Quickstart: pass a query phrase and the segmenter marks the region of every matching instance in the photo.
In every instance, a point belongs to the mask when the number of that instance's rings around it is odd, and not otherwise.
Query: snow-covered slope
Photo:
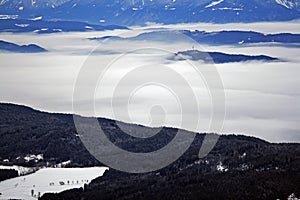
[[[191,0],[122,0],[50,0],[42,0],[38,1],[34,0],[0,0],[0,15],[7,15],[14,16],[18,15],[19,18],[31,18],[41,16],[46,19],[76,20],[101,23],[122,25],[145,24],[146,22],[169,23],[196,22],[216,22],[220,23],[229,22],[242,22],[265,21],[279,21],[297,19],[300,17],[300,0],[267,0],[263,1],[257,0],[203,0],[199,1]]]
[[[78,188],[82,187],[93,179],[97,177],[102,176],[104,172],[109,168],[106,167],[93,167],[89,168],[47,168],[41,169],[34,173],[28,175],[6,180],[0,183],[0,192],[3,195],[0,195],[0,199],[25,199],[27,200],[32,199],[36,199],[40,196],[47,192],[51,192],[55,193],[74,188]]]
[[[297,0],[275,0],[278,4],[283,6],[288,9],[292,9],[294,8],[298,9],[300,4],[300,2]]]

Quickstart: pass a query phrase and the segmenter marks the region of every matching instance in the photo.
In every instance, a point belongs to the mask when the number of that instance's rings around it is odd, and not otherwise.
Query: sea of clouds
[[[118,41],[110,40],[103,42],[88,40],[88,38],[112,35],[126,37],[153,30],[168,29],[182,30],[183,29],[212,31],[227,30],[251,30],[266,33],[278,33],[283,32],[300,33],[298,22],[291,22],[283,23],[228,24],[224,25],[208,24],[187,24],[162,26],[158,24],[152,24],[147,27],[132,27],[132,30],[121,30],[98,32],[79,32],[48,34],[22,34],[0,33],[0,39],[19,44],[26,44],[33,43],[46,48],[49,52],[43,53],[25,54],[1,52],[0,57],[1,62],[0,69],[0,101],[27,105],[43,111],[73,113],[72,105],[74,88],[77,78],[83,67],[90,67],[91,78],[95,71],[105,71],[105,75],[99,79],[96,86],[90,86],[88,81],[86,87],[95,87],[95,108],[94,115],[99,117],[116,118],[120,120],[154,126],[175,126],[199,132],[217,132],[226,134],[230,133],[250,135],[276,142],[300,142],[300,88],[299,48],[272,45],[232,46],[219,46],[197,45],[197,49],[205,51],[214,51],[237,54],[258,55],[262,54],[280,58],[285,61],[268,63],[260,62],[232,63],[213,65],[191,61],[190,62],[169,60],[168,57],[174,52],[191,49],[193,43],[178,41],[171,43],[144,41]],[[120,80],[136,66],[146,66],[163,65],[175,71],[187,80],[195,95],[200,112],[196,112],[195,107],[189,106],[183,114],[177,97],[168,88],[157,85],[149,85],[140,87],[133,91],[130,98],[121,92],[114,96],[114,103],[112,107],[112,98],[114,90]],[[224,90],[226,105],[226,116],[222,130],[214,130],[214,127],[209,127],[212,111],[211,90]],[[207,69],[214,67],[219,74],[223,83],[222,87],[207,87],[204,79],[211,77],[200,77],[195,71],[195,67],[200,67]],[[74,101],[80,109],[76,114],[91,115],[86,110],[86,103],[89,97],[83,97]],[[193,125],[186,124],[181,126],[181,117],[199,118],[201,124],[195,129]],[[185,91],[185,86],[170,77],[166,76],[170,86]],[[136,84],[134,80],[117,87],[132,88]],[[126,106],[130,119],[126,118],[126,113],[114,113]],[[162,110],[152,110],[157,105],[162,106]],[[147,76],[154,76],[157,71],[150,72]]]

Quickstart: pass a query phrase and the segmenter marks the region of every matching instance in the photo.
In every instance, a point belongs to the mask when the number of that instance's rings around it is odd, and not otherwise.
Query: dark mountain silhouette
[[[47,50],[39,46],[34,44],[24,45],[19,45],[9,42],[5,42],[7,41],[0,40],[0,52],[1,50],[5,51],[21,53],[33,53],[46,52]]]
[[[192,40],[200,44],[219,45],[235,45],[239,46],[250,45],[269,45],[274,44],[278,45],[282,44],[289,45],[293,45],[299,47],[300,43],[300,34],[284,33],[271,34],[267,34],[251,31],[223,31],[209,32],[196,30],[194,31],[187,30],[175,31],[166,30],[162,31],[152,31],[140,34],[136,36],[124,38],[116,36],[108,36],[97,38],[89,38],[92,40],[98,40],[102,41],[107,39],[114,40],[123,40],[146,41],[153,41],[168,42],[166,43],[177,41],[187,41]]]
[[[174,60],[177,59],[182,59],[199,60],[203,61],[207,63],[214,63],[218,64],[223,63],[237,62],[256,61],[270,62],[275,61],[279,61],[279,59],[264,55],[260,55],[254,56],[238,54],[229,54],[217,52],[206,52],[195,50],[188,50],[186,51],[182,51],[175,54],[175,56],[176,57],[170,58]]]
[[[173,163],[167,167],[157,171],[143,174],[130,174],[110,169],[105,175],[94,180],[91,184],[79,189],[74,189],[57,194],[46,194],[40,199],[285,199],[294,192],[296,196],[300,196],[300,144],[275,144],[257,138],[239,135],[222,135],[214,148],[206,157],[199,159],[198,154],[201,144],[206,134],[197,134],[193,143],[186,153]],[[16,164],[30,166],[45,166],[46,162],[55,163],[71,159],[71,166],[85,166],[102,165],[85,148],[78,137],[74,125],[72,115],[41,112],[25,106],[1,103],[0,108],[0,160],[6,159],[10,161],[1,164]],[[164,147],[175,135],[178,129],[172,128],[164,128],[155,136],[144,139],[136,138],[122,133],[114,120],[99,118],[98,120],[107,136],[114,144],[124,149],[134,152],[148,152]],[[22,158],[29,154],[44,154],[44,160],[28,162]],[[138,125],[128,124],[132,131],[141,130],[146,131],[152,129]],[[186,131],[187,135],[192,133]]]

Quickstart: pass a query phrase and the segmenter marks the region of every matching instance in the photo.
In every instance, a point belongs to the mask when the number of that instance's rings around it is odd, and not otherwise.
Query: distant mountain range
[[[46,52],[47,50],[39,46],[34,44],[24,45],[18,45],[13,43],[0,40],[0,51],[4,51],[20,53],[35,53]]]
[[[261,44],[270,45],[274,44],[279,45],[287,45],[299,47],[300,45],[300,34],[283,33],[271,34],[267,34],[251,31],[221,31],[209,32],[194,30],[196,31],[184,30],[175,31],[169,30],[165,30],[161,31],[152,31],[140,34],[136,36],[132,37],[123,38],[118,36],[108,36],[97,38],[89,38],[92,40],[96,40],[103,41],[108,39],[113,40],[122,40],[145,41],[174,42],[175,41],[192,41],[196,42],[200,44],[219,45],[235,45],[239,46],[248,45],[263,45]]]
[[[170,58],[173,60],[178,60],[185,59],[198,61],[199,60],[203,61],[207,63],[214,63],[218,64],[225,63],[238,62],[257,61],[270,62],[275,61],[279,61],[279,59],[264,55],[252,56],[248,55],[236,54],[229,54],[217,52],[206,52],[195,50],[186,50],[188,51],[183,51],[176,53],[174,57]]]
[[[10,17],[0,20],[0,32],[12,32],[16,33],[23,32],[30,32],[42,34],[45,33],[52,33],[63,32],[78,31],[82,32],[89,31],[99,31],[119,29],[127,29],[126,27],[114,25],[99,25],[91,24],[83,22],[69,21],[50,21],[44,20],[41,18],[29,19],[11,19]]]
[[[285,199],[294,192],[296,196],[300,196],[300,144],[274,144],[252,137],[232,135],[221,136],[213,150],[204,158],[198,158],[198,152],[205,135],[193,133],[196,137],[192,145],[182,157],[167,167],[157,171],[144,174],[129,174],[111,169],[102,176],[83,188],[70,190],[57,194],[46,194],[41,199],[150,199],[234,199]],[[102,165],[85,148],[77,135],[72,116],[68,114],[58,114],[42,112],[23,106],[0,103],[0,164],[15,164],[27,166],[43,166],[71,160],[67,166],[85,166]],[[164,128],[156,135],[147,139],[136,138],[123,133],[114,120],[99,118],[98,120],[107,136],[116,146],[132,152],[150,152],[161,148],[169,142],[177,133],[177,129],[171,128]],[[151,128],[127,124],[133,131],[150,130]],[[41,159],[33,159],[39,157],[34,155],[43,155]]]
[[[202,22],[226,23],[231,22],[246,22],[269,21],[281,21],[299,19],[300,15],[300,0],[267,0],[263,1],[255,0],[203,0],[199,1],[189,0],[122,0],[51,0],[53,1],[42,0],[38,1],[34,0],[2,0],[0,3],[0,15],[12,15],[17,17],[26,19],[41,16],[48,20],[52,20],[56,19],[63,20],[87,21],[91,23],[96,23],[124,25],[141,25],[150,22],[169,24],[179,23]]]

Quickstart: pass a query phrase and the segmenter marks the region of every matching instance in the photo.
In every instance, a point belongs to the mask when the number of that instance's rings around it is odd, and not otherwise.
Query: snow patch
[[[222,162],[218,162],[220,163],[217,165],[217,171],[223,172],[227,172],[228,171],[228,167],[227,169],[226,166],[223,165]]]
[[[43,17],[41,16],[37,17],[30,19],[33,21],[42,20]]]
[[[51,29],[54,31],[62,32],[62,29]]]
[[[34,160],[36,162],[41,161],[39,160],[43,160],[43,154],[39,154],[37,155],[31,154],[33,155],[26,155],[24,158],[25,161],[28,162]]]
[[[0,20],[11,19],[17,19],[18,17],[18,15],[0,15]]]
[[[293,192],[290,196],[289,194],[288,200],[298,200],[300,199],[296,197],[294,193]]]
[[[20,11],[21,11],[25,8],[22,6],[18,8]]]
[[[1,199],[23,199],[30,200],[36,199],[40,196],[48,192],[52,193],[56,193],[75,188],[79,188],[89,183],[94,179],[103,175],[103,173],[109,168],[105,167],[91,167],[89,168],[44,168],[25,176],[22,176],[0,182]]]
[[[246,153],[245,151],[242,155],[239,155],[239,157],[240,159],[245,158],[247,154]],[[241,41],[240,43],[239,41],[239,44],[243,44],[244,42],[245,41]]]
[[[15,26],[22,27],[28,27],[30,25],[28,24],[15,24]]]
[[[168,8],[167,10],[176,10],[176,8],[174,7],[170,7],[172,8]]]
[[[206,5],[205,8],[209,8],[217,5],[223,2],[225,0],[218,0],[220,1],[216,1],[209,3],[211,4]]]
[[[69,161],[66,161],[59,163],[53,166],[56,168],[61,168],[66,166],[71,163],[71,160],[67,160]]]
[[[238,170],[245,171],[249,169],[250,167],[245,163],[244,163],[240,165],[238,169]]]
[[[227,7],[224,7],[220,8],[212,8],[213,11],[218,10],[227,10],[240,11],[244,9],[242,8],[233,8]]]
[[[296,6],[294,3],[287,0],[275,0],[277,4],[278,3],[280,5],[281,5],[287,8],[287,9],[291,9]]]
[[[8,0],[1,0],[0,3],[0,5],[4,5]]]

